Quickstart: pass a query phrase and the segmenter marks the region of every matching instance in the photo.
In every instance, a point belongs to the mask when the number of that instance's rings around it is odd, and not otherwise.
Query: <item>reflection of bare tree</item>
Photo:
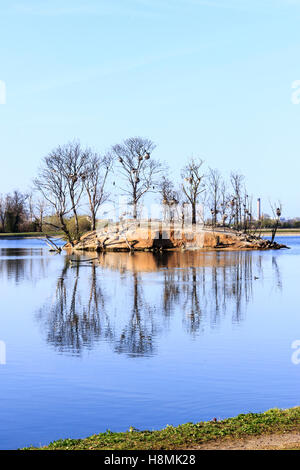
[[[60,351],[68,351],[78,355],[85,348],[92,348],[95,340],[103,339],[109,342],[117,353],[125,353],[132,356],[153,354],[153,342],[157,329],[154,320],[153,313],[155,309],[149,306],[145,300],[137,272],[133,274],[132,306],[129,310],[125,307],[125,312],[120,312],[120,317],[125,315],[125,325],[120,329],[121,318],[119,318],[116,325],[112,322],[111,317],[107,314],[105,306],[106,301],[101,286],[101,274],[97,270],[96,265],[88,266],[89,278],[83,277],[85,288],[88,280],[89,291],[80,285],[81,278],[80,274],[84,268],[78,263],[70,266],[68,258],[66,259],[62,272],[57,282],[54,300],[48,302],[39,310],[38,317],[47,336],[47,341]]]
[[[135,271],[133,274],[133,303],[129,320],[123,330],[120,336],[120,340],[116,342],[115,350],[119,353],[126,353],[132,356],[143,356],[153,354],[153,340],[157,330],[154,320],[154,309],[148,305],[143,296],[143,292],[138,275]]]
[[[193,267],[190,272],[190,281],[189,283],[190,287],[188,297],[190,300],[189,311],[186,312],[186,320],[187,328],[190,333],[194,333],[200,329],[202,314],[202,307],[200,303],[199,294],[199,289],[200,287],[198,283],[197,269]],[[186,301],[185,305],[187,305],[187,296]]]
[[[280,290],[282,290],[282,280],[280,270],[278,265],[277,260],[275,256],[273,256],[272,259],[272,264],[276,279],[277,288]]]
[[[253,289],[253,280],[252,253],[246,252],[236,252],[237,261],[230,273],[230,281],[231,289],[229,290],[229,294],[234,294],[234,305],[232,321],[235,323],[241,322],[244,310],[243,306],[248,303],[251,297]]]
[[[226,315],[231,317],[232,323],[238,323],[242,321],[253,294],[253,283],[258,274],[262,274],[262,261],[250,252],[232,252],[207,255],[205,263],[193,265],[193,256],[187,253],[189,268],[184,258],[184,268],[174,266],[173,254],[144,254],[146,266],[154,265],[158,273],[155,278],[157,281],[155,294],[145,277],[150,275],[136,269],[141,261],[140,254],[127,255],[130,269],[126,268],[125,258],[116,266],[117,254],[105,254],[105,258],[100,256],[100,266],[75,263],[69,264],[67,257],[61,274],[57,282],[53,302],[48,301],[40,310],[38,316],[46,335],[47,341],[60,351],[68,351],[78,355],[84,348],[92,348],[96,341],[103,340],[109,343],[115,352],[133,357],[151,355],[155,353],[156,337],[163,328],[168,328],[175,313],[183,316],[184,329],[191,335],[196,335],[207,327],[214,328],[222,322]],[[129,297],[129,303],[115,297],[113,283],[124,289],[125,295]],[[274,258],[272,263],[278,286],[281,282],[279,266]],[[109,272],[114,274],[112,279],[106,279]],[[108,267],[111,259],[112,268]]]
[[[102,336],[109,337],[111,333],[109,322],[103,308],[104,302],[103,295],[97,283],[96,267],[91,265],[90,287],[90,291],[87,303],[86,298],[79,290],[79,278],[80,267],[78,263],[73,270],[69,270],[68,258],[66,260],[61,275],[58,280],[54,299],[41,308],[38,314],[38,319],[42,322],[43,328],[46,332],[47,336],[47,341],[60,351],[70,351],[76,354],[80,353],[83,348],[91,348],[94,341]],[[71,275],[67,276],[71,271]]]
[[[180,281],[180,271],[165,269],[163,272],[164,279],[163,302],[163,312],[166,317],[170,317],[172,312],[174,308],[174,305],[179,303],[181,294]]]
[[[176,269],[171,269],[164,272],[163,308],[165,315],[170,316],[176,304],[180,305],[180,309],[184,314],[184,323],[185,327],[189,333],[193,334],[200,330],[203,319],[208,317],[211,326],[214,327],[218,324],[228,311],[232,311],[232,322],[237,323],[241,321],[247,305],[251,298],[253,279],[252,256],[251,252],[238,252],[229,254],[234,257],[233,262],[225,264],[221,254],[214,259],[214,263],[201,267],[192,267],[184,270]]]

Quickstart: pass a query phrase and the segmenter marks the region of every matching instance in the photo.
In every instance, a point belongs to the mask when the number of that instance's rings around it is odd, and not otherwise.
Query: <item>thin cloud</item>
[[[163,52],[160,54],[155,54],[135,60],[129,60],[119,61],[99,67],[92,67],[79,70],[69,75],[61,76],[57,79],[50,79],[43,81],[41,80],[35,83],[31,83],[31,87],[25,92],[28,94],[44,93],[53,90],[70,87],[76,85],[84,87],[86,83],[103,79],[110,76],[116,76],[154,65],[167,60],[198,54],[204,49],[210,45],[208,44],[204,44],[200,47],[176,49],[177,50]]]

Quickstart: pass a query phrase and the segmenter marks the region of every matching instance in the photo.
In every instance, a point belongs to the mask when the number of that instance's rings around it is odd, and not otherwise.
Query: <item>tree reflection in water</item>
[[[182,315],[183,327],[188,334],[197,335],[206,327],[215,328],[226,315],[231,315],[231,321],[236,324],[242,321],[247,310],[247,306],[253,295],[253,282],[262,282],[263,276],[262,258],[251,252],[171,253],[156,255],[149,253],[109,253],[99,256],[99,260],[90,266],[70,265],[67,257],[61,274],[57,282],[54,298],[41,308],[38,313],[38,318],[48,342],[60,351],[80,354],[83,349],[92,349],[95,341],[103,340],[110,344],[116,353],[132,356],[147,356],[155,354],[157,346],[157,339],[163,331],[170,327],[174,314]],[[271,261],[277,288],[281,288],[280,271],[275,256]],[[111,283],[121,290],[125,278],[124,301],[117,298],[112,292]],[[155,292],[149,280],[155,280]],[[254,281],[255,276],[259,276],[262,281]]]
[[[243,318],[247,304],[251,298],[253,286],[253,258],[251,252],[233,252],[226,258],[227,254],[216,253],[210,264],[206,263],[205,266],[195,266],[182,270],[165,270],[164,277],[163,308],[166,315],[170,315],[175,304],[179,305],[181,310],[184,314],[183,322],[186,329],[189,333],[193,334],[201,330],[202,320],[209,318],[210,327],[214,328],[230,308],[233,323],[239,323]]]
[[[130,313],[128,322],[123,329],[119,340],[116,341],[115,348],[116,352],[121,353],[126,353],[131,356],[144,356],[153,354],[153,341],[158,329],[158,325],[155,321],[154,307],[150,306],[145,299],[138,273],[134,272],[132,276],[133,287],[131,312]]]
[[[89,292],[84,294],[79,290],[80,276],[80,272],[83,268],[79,264],[75,265],[74,269],[71,269],[68,258],[66,258],[62,273],[58,279],[54,297],[45,305],[40,309],[37,316],[47,334],[47,341],[54,346],[60,351],[70,351],[75,354],[79,354],[83,348],[91,349],[95,340],[101,337],[110,339],[112,335],[109,319],[105,311],[105,303],[103,294],[100,287],[95,265],[89,266]]]

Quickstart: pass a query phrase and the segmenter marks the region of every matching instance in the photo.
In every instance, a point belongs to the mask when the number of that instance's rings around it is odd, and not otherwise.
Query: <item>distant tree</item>
[[[204,162],[202,159],[195,158],[191,158],[182,170],[181,175],[183,180],[182,187],[184,193],[188,201],[191,205],[192,209],[192,224],[196,224],[197,202],[198,204],[200,194],[205,191],[204,178],[204,174],[202,169]]]
[[[124,194],[130,196],[130,203],[133,208],[133,218],[137,220],[137,213],[138,205],[141,201],[142,197],[148,192],[154,191],[158,187],[159,181],[158,177],[163,170],[163,165],[158,161],[152,159],[151,153],[155,148],[155,144],[149,139],[138,137],[135,137],[124,140],[122,144],[116,145],[112,148],[112,152],[118,159],[121,175],[125,181],[126,187],[121,189]]]
[[[0,197],[0,219],[1,229],[0,227],[1,232],[4,232],[5,230],[5,222],[6,204],[6,198],[5,196],[1,194]]]
[[[14,233],[18,232],[21,224],[27,217],[26,205],[26,201],[29,195],[24,194],[19,191],[15,190],[10,196],[10,194],[6,196],[5,205],[5,227],[6,231]]]
[[[29,222],[32,224],[34,220],[34,197],[32,192],[30,192],[29,194],[28,192],[27,202],[28,210]]]
[[[35,218],[38,224],[39,231],[42,232],[43,230],[44,221],[47,209],[47,201],[43,198],[41,197],[37,199],[34,204],[34,210]]]

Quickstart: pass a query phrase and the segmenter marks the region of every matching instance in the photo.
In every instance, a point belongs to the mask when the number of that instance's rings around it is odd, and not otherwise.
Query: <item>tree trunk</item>
[[[136,183],[133,187],[133,195],[132,193],[133,199],[132,197],[133,205],[133,219],[136,220],[137,218],[137,190]]]
[[[96,216],[94,212],[92,214],[92,228],[91,226],[92,231],[95,231],[96,229]]]
[[[75,196],[74,191],[70,189],[70,197],[73,208],[73,212],[75,221],[75,225],[76,237],[78,240],[79,236],[79,225],[77,212],[75,202]]]
[[[70,233],[66,225],[62,214],[59,214],[59,218],[61,225],[62,230],[63,230],[66,235],[68,240],[72,247],[74,246],[74,243]]]
[[[138,202],[134,201],[133,206],[133,219],[136,220],[137,218],[137,203]]]
[[[192,205],[192,224],[195,225],[196,225],[196,205],[194,202]]]
[[[75,221],[76,237],[78,240],[79,236],[79,224],[77,212],[75,208],[74,208],[73,212],[74,212]]]
[[[273,243],[275,239],[276,234],[278,227],[279,223],[279,219],[277,219],[276,222],[275,226],[272,231],[272,235],[271,242]]]

